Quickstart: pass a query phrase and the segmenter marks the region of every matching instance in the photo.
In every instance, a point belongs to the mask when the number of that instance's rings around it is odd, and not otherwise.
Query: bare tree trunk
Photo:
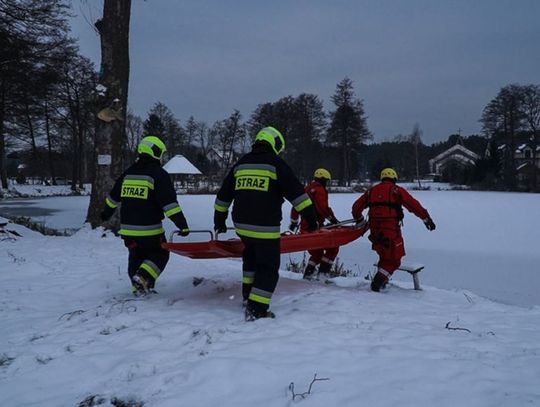
[[[0,175],[1,185],[3,189],[8,189],[7,171],[6,164],[5,141],[4,132],[5,108],[5,84],[4,80],[1,80],[0,85]]]
[[[45,101],[45,127],[47,143],[48,158],[48,162],[49,170],[51,178],[52,185],[56,185],[56,179],[55,174],[54,161],[52,151],[52,144],[50,128],[50,122],[49,107],[47,99]]]
[[[28,128],[30,139],[31,148],[32,154],[34,158],[37,158],[37,146],[35,138],[34,126],[32,120],[31,113],[30,115],[29,103],[27,97],[27,95],[25,95],[25,117],[27,121]]]
[[[532,147],[532,151],[533,173],[533,180],[532,178],[533,189],[534,193],[539,191],[538,184],[538,174],[539,168],[537,164],[537,150],[538,146],[537,131],[535,127],[533,125],[533,132],[532,141],[533,139]]]
[[[99,83],[106,88],[103,95],[97,99],[97,111],[109,107],[121,112],[122,120],[114,120],[107,122],[99,119],[96,131],[96,156],[95,169],[90,202],[87,215],[87,221],[95,228],[101,223],[100,216],[106,197],[113,185],[115,179],[121,175],[123,169],[122,154],[122,146],[126,138],[125,131],[129,75],[129,31],[131,0],[104,0],[103,19],[97,21],[95,25],[99,32],[101,41],[101,66]],[[119,225],[112,225],[113,230]]]
[[[349,187],[350,183],[350,176],[349,157],[349,153],[345,143],[342,150],[343,154],[343,167],[344,185]]]
[[[71,123],[72,132],[71,139],[71,145],[72,149],[71,158],[71,183],[70,187],[72,191],[76,191],[77,173],[77,160],[78,156],[77,155],[78,147],[77,132],[79,131],[77,125],[77,124],[74,116],[72,112]]]

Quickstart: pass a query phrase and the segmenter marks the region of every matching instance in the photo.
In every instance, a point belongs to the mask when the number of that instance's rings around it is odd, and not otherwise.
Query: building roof
[[[480,158],[480,156],[460,144],[456,144],[433,158],[429,160],[429,163],[431,172],[439,174],[441,170],[446,164],[452,160],[457,161],[464,165],[474,165]]]
[[[182,155],[176,155],[168,161],[163,167],[169,174],[190,174],[201,175],[202,173],[186,158]]]

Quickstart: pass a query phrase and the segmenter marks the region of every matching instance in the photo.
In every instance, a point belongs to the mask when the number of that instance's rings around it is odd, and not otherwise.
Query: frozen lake
[[[540,215],[540,194],[456,191],[412,191],[413,195],[429,210],[437,226],[435,232],[428,232],[421,221],[406,211],[403,231],[407,253],[403,263],[423,263],[425,268],[421,275],[422,284],[448,289],[466,289],[491,299],[505,303],[526,306],[540,305],[540,254],[539,245]],[[29,216],[49,227],[62,229],[79,228],[84,223],[89,197],[77,196],[0,201],[0,214]],[[212,229],[214,195],[181,195],[179,200],[192,229]],[[378,256],[370,249],[369,241],[365,237],[342,248],[338,257],[345,266],[363,276],[372,270]],[[330,194],[330,203],[339,219],[351,218],[350,209],[358,194]],[[282,231],[288,226],[290,204],[286,203],[283,207],[284,219],[282,223]],[[397,272],[393,278],[410,282],[409,274]],[[168,221],[164,221],[168,234],[174,229],[174,225]],[[289,260],[289,254],[282,257],[282,269]]]

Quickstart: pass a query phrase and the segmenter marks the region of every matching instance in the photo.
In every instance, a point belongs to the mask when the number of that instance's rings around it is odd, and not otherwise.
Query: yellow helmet
[[[138,145],[137,150],[138,154],[146,154],[150,156],[155,159],[160,160],[165,152],[167,151],[165,144],[156,136],[145,136]]]
[[[285,141],[283,136],[278,130],[273,127],[265,127],[258,132],[255,139],[257,141],[265,141],[269,143],[272,147],[275,152],[279,155],[283,151],[285,147]]]
[[[315,170],[314,174],[314,178],[326,179],[329,180],[331,179],[331,175],[329,171],[323,168],[319,168]]]
[[[397,181],[398,177],[396,171],[392,168],[386,168],[381,171],[380,178],[381,180],[385,178],[387,178]]]

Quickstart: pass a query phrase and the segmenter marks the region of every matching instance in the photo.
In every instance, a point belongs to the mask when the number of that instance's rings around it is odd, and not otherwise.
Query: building
[[[178,192],[186,192],[190,189],[197,189],[202,174],[187,158],[182,155],[176,155],[170,159],[163,167],[170,175],[173,181],[175,188]]]
[[[462,169],[472,168],[480,158],[480,156],[474,152],[468,149],[461,144],[461,140],[459,140],[455,145],[444,151],[435,157],[429,160],[430,172],[437,178],[442,178],[446,170],[450,167],[456,166]]]
[[[518,184],[526,190],[537,190],[538,182],[540,179],[540,146],[532,140],[522,144],[517,147],[514,154],[514,158],[516,163],[516,173]]]

